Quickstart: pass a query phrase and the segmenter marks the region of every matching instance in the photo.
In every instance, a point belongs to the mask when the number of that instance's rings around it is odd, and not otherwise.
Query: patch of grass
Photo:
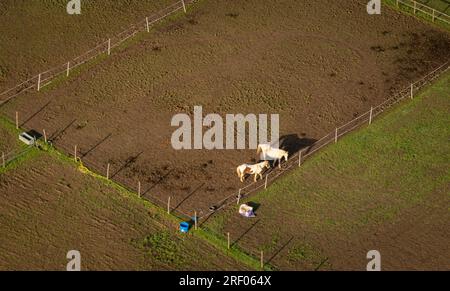
[[[148,256],[150,256],[160,262],[172,266],[181,266],[185,260],[181,252],[181,249],[176,239],[167,231],[161,231],[154,234],[148,236],[143,239],[142,246],[145,250]]]
[[[414,14],[414,9],[405,5],[401,4],[397,6],[397,0],[383,0],[383,2],[393,9],[399,11],[403,12],[416,17],[419,19],[424,20],[445,29],[450,30],[450,25],[447,23],[436,18],[433,22],[433,17],[425,13],[418,11]],[[445,13],[444,11],[446,7],[441,0],[435,0],[430,3],[422,3],[429,7],[441,12]]]
[[[311,245],[307,243],[304,243],[296,245],[290,249],[287,255],[287,260],[292,263],[298,263],[300,262],[304,264],[308,265],[312,268],[319,269],[322,267],[330,267],[330,265],[327,261],[327,258],[322,255],[318,250]]]

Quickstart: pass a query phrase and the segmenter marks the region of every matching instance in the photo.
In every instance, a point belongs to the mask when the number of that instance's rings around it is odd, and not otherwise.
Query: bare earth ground
[[[174,128],[169,126],[173,115],[180,112],[191,112],[194,105],[204,105],[204,113],[280,113],[282,135],[292,135],[296,146],[303,145],[320,137],[360,113],[381,102],[398,89],[406,87],[413,81],[449,58],[450,38],[448,34],[416,20],[385,8],[381,16],[368,16],[364,6],[352,1],[252,1],[204,1],[194,7],[189,14],[163,26],[140,42],[120,51],[114,51],[113,55],[92,68],[54,88],[24,95],[7,104],[0,110],[12,116],[16,110],[28,120],[24,126],[38,130],[46,129],[56,143],[70,150],[77,144],[84,162],[105,173],[107,163],[111,162],[113,178],[133,186],[142,181],[145,196],[167,201],[168,196],[172,197],[172,206],[188,214],[196,210],[202,215],[208,212],[208,207],[242,187],[235,175],[236,166],[256,158],[254,151],[176,151],[171,148],[170,138]]]
[[[65,270],[67,262],[66,253],[72,249],[81,251],[83,270],[210,270],[245,269],[245,267],[216,250],[203,241],[189,235],[185,236],[175,233],[176,226],[164,221],[163,217],[142,205],[138,200],[127,197],[110,187],[104,185],[96,179],[81,173],[71,164],[40,152],[37,157],[27,163],[0,176],[0,270]],[[148,237],[148,244],[143,242]]]
[[[381,270],[450,270],[450,249],[449,245],[450,231],[450,177],[449,173],[450,145],[448,141],[450,116],[450,98],[448,92],[450,85],[450,72],[413,101],[401,105],[378,119],[371,126],[348,135],[335,145],[327,147],[307,161],[298,169],[278,180],[265,191],[246,200],[256,207],[257,218],[247,219],[237,214],[237,207],[216,214],[207,221],[206,227],[223,234],[229,232],[234,242],[242,247],[255,251],[264,250],[267,261],[285,270],[365,270],[368,262],[366,255],[369,250],[378,250],[381,254]]]
[[[146,17],[176,1],[162,0],[143,1],[139,0],[121,1],[95,0],[81,1],[81,15],[69,15],[66,11],[67,0],[38,1],[20,0],[1,0],[0,5],[0,72],[0,92],[16,85],[27,79],[55,66],[61,65],[93,48],[99,43],[120,32],[127,28],[132,24],[141,21]]]

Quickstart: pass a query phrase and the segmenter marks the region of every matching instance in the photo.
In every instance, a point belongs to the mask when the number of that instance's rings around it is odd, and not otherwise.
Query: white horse
[[[263,162],[254,165],[244,164],[239,166],[236,171],[241,182],[244,182],[244,179],[246,174],[254,175],[254,180],[256,183],[258,176],[262,179],[263,178],[262,173],[263,172],[265,168],[270,168],[270,164],[267,160]]]
[[[266,160],[274,160],[274,166],[278,160],[278,165],[280,169],[281,167],[281,160],[284,158],[287,163],[288,159],[288,152],[284,150],[276,148],[272,148],[271,145],[267,144],[259,144],[257,150],[257,154],[260,154],[262,151],[263,159]]]

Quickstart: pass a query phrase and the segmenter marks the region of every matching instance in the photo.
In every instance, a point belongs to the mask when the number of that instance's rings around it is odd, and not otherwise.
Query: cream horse
[[[245,164],[241,165],[237,168],[237,172],[238,176],[239,177],[241,182],[244,182],[244,179],[246,174],[255,175],[254,180],[256,183],[258,176],[262,179],[263,178],[262,173],[263,172],[265,168],[270,168],[270,164],[267,160],[263,162],[253,165]]]
[[[281,167],[281,160],[284,158],[287,163],[288,159],[288,152],[284,150],[276,148],[272,148],[271,145],[267,144],[259,144],[257,150],[257,154],[260,154],[262,151],[263,159],[266,160],[274,160],[274,166],[278,160],[278,165],[280,169]]]

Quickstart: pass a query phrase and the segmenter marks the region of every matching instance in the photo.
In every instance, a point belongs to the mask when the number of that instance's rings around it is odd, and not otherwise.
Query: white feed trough
[[[25,132],[24,132],[19,135],[19,140],[28,145],[34,145],[36,141],[35,137],[34,137],[29,134]]]

